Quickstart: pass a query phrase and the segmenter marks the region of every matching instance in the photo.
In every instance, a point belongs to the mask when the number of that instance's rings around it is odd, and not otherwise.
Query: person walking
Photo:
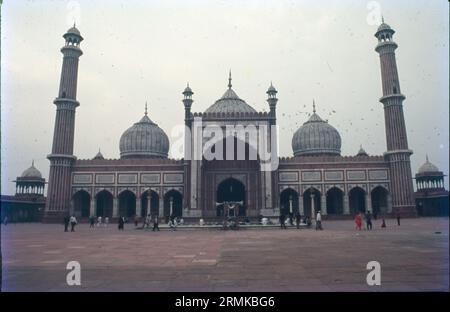
[[[118,223],[118,229],[123,231],[124,229],[124,222],[125,224],[124,219],[122,216],[119,216]]]
[[[296,226],[298,230],[300,227],[301,216],[299,212],[297,212],[295,216],[296,222]]]
[[[6,226],[8,222],[8,218],[6,215],[3,221],[3,224]]]
[[[381,228],[386,228],[386,225],[384,216],[383,215],[382,220]]]
[[[321,215],[320,211],[318,211],[316,217],[316,230],[323,230],[322,225]]]
[[[280,214],[279,221],[280,221],[280,225],[281,229],[286,229],[285,219],[285,215],[284,214]]]
[[[361,230],[362,228],[362,220],[361,213],[357,213],[359,214],[356,214],[355,219],[356,228],[357,230]]]
[[[95,224],[95,218],[94,216],[90,216],[89,220],[90,226],[90,228],[94,228]]]
[[[370,211],[367,211],[367,212],[365,216],[366,222],[366,226],[367,230],[372,230],[372,216]]]
[[[109,217],[105,217],[105,221],[104,224],[105,228],[108,227],[109,221]]]
[[[159,222],[158,217],[156,214],[153,219],[153,229],[151,230],[156,231],[154,230],[160,231],[159,226]]]
[[[97,227],[100,227],[102,223],[102,218],[100,215],[97,219]]]
[[[398,226],[400,226],[400,214],[398,211],[396,215],[397,221]]]
[[[69,215],[66,215],[64,218],[64,232],[68,232],[69,222],[70,224],[70,219]]]
[[[138,215],[135,215],[134,219],[134,223],[136,228],[138,227],[139,219]]]
[[[71,231],[72,232],[74,232],[75,231],[75,227],[77,223],[77,219],[76,219],[75,215],[73,215],[70,217]]]

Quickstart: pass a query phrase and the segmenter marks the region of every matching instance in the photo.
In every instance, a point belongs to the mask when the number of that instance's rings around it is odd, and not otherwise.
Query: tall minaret
[[[65,42],[65,46],[61,48],[63,59],[59,91],[58,95],[54,101],[57,108],[55,122],[52,151],[47,157],[50,161],[50,168],[46,207],[45,210],[44,221],[59,221],[63,215],[69,213],[70,201],[71,169],[73,163],[76,158],[73,154],[75,117],[75,110],[79,103],[76,99],[78,68],[79,57],[83,54],[79,47],[80,43],[83,39],[75,25],[63,35]]]
[[[398,46],[393,40],[393,34],[396,32],[386,23],[382,22],[374,36],[378,39],[378,44],[375,49],[379,54],[381,66],[382,89],[383,95],[380,100],[384,107],[387,150],[385,156],[390,165],[390,174],[392,202],[393,213],[399,212],[403,215],[416,215],[413,186],[410,162],[410,156],[412,152],[408,147],[407,136],[403,111],[403,101],[405,97],[401,92],[396,63],[395,51]]]

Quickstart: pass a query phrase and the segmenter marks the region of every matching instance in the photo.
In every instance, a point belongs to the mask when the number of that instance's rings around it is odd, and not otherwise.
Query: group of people
[[[90,228],[99,227],[108,227],[109,221],[109,217],[105,217],[104,219],[100,216],[99,215],[96,219],[94,216],[90,216],[89,219]]]
[[[309,227],[311,227],[312,223],[312,221],[310,217],[306,216],[302,217],[299,212],[296,212],[295,217],[296,228],[300,230],[300,225],[302,222],[308,226]],[[293,223],[294,217],[293,213],[289,213],[288,216],[284,215],[285,214],[280,214],[279,219],[281,229],[287,229],[286,224],[288,221],[291,226],[295,225]],[[322,225],[322,220],[320,211],[318,211],[316,215],[316,230],[323,230]]]
[[[376,214],[372,215],[370,211],[368,211],[364,214],[364,218],[366,223],[366,228],[367,230],[371,230],[373,229],[372,218],[376,219]],[[354,221],[356,226],[357,231],[358,230],[362,230],[363,217],[362,212],[359,212],[355,217]],[[398,226],[400,226],[400,218],[401,218],[399,213],[396,213],[396,218]],[[384,216],[382,218],[381,228],[386,228],[386,224]]]
[[[148,229],[153,220],[153,226],[152,231],[159,231],[159,219],[158,215],[151,216],[149,213],[145,218],[144,221],[142,228],[144,229]],[[135,227],[138,227],[139,221],[139,219],[136,215],[135,219],[134,224],[135,222]]]
[[[75,226],[76,226],[78,222],[75,216],[76,215],[68,216],[70,215],[66,215],[64,218],[64,231],[68,233],[69,223],[71,227],[71,232],[75,232]]]

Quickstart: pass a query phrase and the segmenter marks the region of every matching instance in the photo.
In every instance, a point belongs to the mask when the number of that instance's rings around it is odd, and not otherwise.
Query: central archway
[[[246,192],[244,184],[236,179],[232,178],[228,178],[220,183],[217,188],[217,192],[216,197],[218,203],[229,202],[243,202],[243,205],[240,204],[239,211],[235,212],[239,216],[246,216]],[[222,204],[217,207],[217,216],[223,216],[225,212]]]

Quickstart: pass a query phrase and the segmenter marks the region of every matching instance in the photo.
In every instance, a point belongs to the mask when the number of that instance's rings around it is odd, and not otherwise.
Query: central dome
[[[168,158],[169,142],[167,135],[160,127],[149,119],[146,112],[143,118],[123,133],[120,139],[120,154],[121,158]]]
[[[249,105],[236,94],[232,88],[231,81],[231,74],[230,72],[229,80],[228,89],[223,95],[220,99],[219,99],[204,112],[206,113],[256,113],[256,110]]]
[[[337,130],[326,121],[323,120],[316,114],[314,109],[313,113],[308,121],[303,124],[295,133],[292,140],[292,147],[294,156],[313,155],[340,155],[341,143],[341,138]]]

